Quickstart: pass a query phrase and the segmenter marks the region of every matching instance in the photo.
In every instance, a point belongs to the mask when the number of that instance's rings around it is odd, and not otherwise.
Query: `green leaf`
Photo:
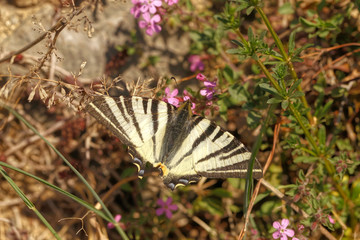
[[[249,15],[251,14],[254,9],[254,7],[252,6],[250,7],[246,10],[246,14]]]
[[[302,181],[306,180],[304,179],[306,178],[304,173],[302,169],[300,169],[298,175],[299,175],[299,179]]]
[[[222,72],[224,77],[228,83],[233,84],[234,84],[235,80],[234,79],[234,72],[232,68],[231,68],[227,65],[226,65]]]
[[[301,83],[302,81],[302,79],[298,79],[289,89],[288,93],[291,95],[291,93],[293,93],[298,87]]]
[[[353,149],[349,139],[338,139],[336,142],[336,146],[342,151],[352,151]]]
[[[308,27],[318,27],[318,24],[310,21],[302,17],[300,17],[300,23]]]
[[[334,101],[335,100],[330,99],[325,105],[326,106],[321,107],[317,115],[316,115],[319,120],[321,120],[328,112],[331,106]]]
[[[307,44],[306,44],[303,46],[295,50],[293,58],[294,57],[295,57],[299,55],[302,51],[314,45],[313,44],[309,43]]]
[[[294,8],[293,10],[291,3],[289,2],[284,3],[279,9],[278,12],[283,15],[288,14],[293,14],[294,12]]]
[[[186,0],[186,7],[188,10],[193,11],[194,9],[193,5],[191,0]]]
[[[283,102],[282,100],[281,106],[283,110],[286,110],[287,109],[289,104],[289,100],[284,100]]]
[[[350,196],[352,197],[350,198],[358,203],[356,204],[360,204],[360,197],[359,199],[360,193],[360,179],[356,179],[358,180],[355,180],[352,184]]]
[[[295,48],[295,39],[296,31],[295,31],[291,32],[291,33],[289,37],[288,49],[289,55],[291,55]]]
[[[259,85],[263,90],[268,92],[272,94],[281,98],[283,98],[283,96],[279,93],[278,92],[275,88],[271,87],[268,83],[260,83]]]
[[[298,156],[300,157],[296,157],[294,160],[295,163],[314,163],[318,161],[319,159],[319,157],[307,156]]]
[[[282,99],[274,98],[270,98],[267,102],[267,104],[275,104],[279,103],[283,101]]]
[[[256,198],[255,202],[254,203],[255,206],[257,202],[259,202],[269,196],[271,192],[270,191],[266,191],[266,192],[261,193],[260,192]]]
[[[230,192],[225,189],[221,188],[217,188],[211,191],[211,195],[216,196],[223,198],[231,198],[232,196],[231,192]]]
[[[235,213],[239,213],[241,210],[241,208],[236,205],[231,205],[230,208],[231,212]]]
[[[255,127],[259,125],[261,119],[261,115],[258,113],[254,111],[250,111],[247,117],[247,122],[250,128],[251,128]]]
[[[248,32],[248,42],[253,42],[254,40],[254,35],[251,27],[249,27]]]
[[[326,138],[326,130],[324,125],[320,125],[318,133],[319,142],[320,146],[324,146],[325,148]]]
[[[236,105],[242,103],[240,102],[244,102],[248,101],[248,99],[247,95],[249,94],[245,88],[241,85],[239,84],[234,84],[228,89],[231,99],[230,97],[231,102],[232,102]]]
[[[222,208],[222,204],[221,200],[218,199],[213,197],[208,197],[206,198],[205,198],[196,202],[198,207],[200,207],[201,210],[204,210],[210,213],[211,214],[223,216],[224,211]]]
[[[336,88],[331,91],[331,96],[334,98],[338,98],[343,97],[346,92],[345,88],[339,87]]]
[[[279,208],[277,207],[281,205],[282,204],[278,201],[270,200],[267,201],[266,201],[262,204],[261,205],[260,210],[261,208],[261,213],[266,216],[272,216],[270,215],[274,214],[274,210]]]
[[[306,95],[302,92],[298,91],[297,91],[295,92],[292,94],[291,93],[291,98],[298,98]]]
[[[243,43],[239,41],[234,39],[235,40],[231,40],[231,42],[241,47],[243,47]]]
[[[326,38],[330,32],[329,30],[322,30],[324,31],[319,31],[318,34],[318,36],[322,38]]]
[[[225,51],[229,54],[240,54],[242,50],[235,48],[231,49],[229,49]]]

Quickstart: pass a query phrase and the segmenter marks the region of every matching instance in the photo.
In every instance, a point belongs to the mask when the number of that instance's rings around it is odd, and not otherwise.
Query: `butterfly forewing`
[[[117,98],[106,96],[97,96],[91,103],[87,105],[86,110],[100,122],[108,128],[124,143],[131,147],[136,147],[138,148],[142,146],[150,139],[154,137],[157,132],[165,127],[168,120],[174,112],[174,107],[161,101],[138,97],[133,97],[129,98],[121,96]]]

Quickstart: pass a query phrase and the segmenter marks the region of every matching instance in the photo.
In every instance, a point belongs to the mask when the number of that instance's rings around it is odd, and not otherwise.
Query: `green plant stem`
[[[305,135],[307,139],[311,145],[318,157],[319,155],[320,157],[321,151],[318,146],[314,139],[310,133],[301,119],[301,115],[300,114],[294,106],[293,103],[290,102],[289,104],[289,108],[293,115],[304,132]]]
[[[66,191],[48,182],[47,181],[27,172],[15,167],[3,162],[0,162],[0,166],[8,168],[14,171],[18,172],[34,179],[52,188],[62,194],[72,199],[88,209],[93,212],[94,212],[105,220],[110,222],[112,220],[106,216],[103,212],[95,208],[89,203]]]
[[[60,237],[50,224],[41,213],[37,210],[35,206],[26,196],[22,191],[10,177],[2,166],[0,166],[0,173],[16,192],[19,196],[24,202],[28,208],[32,210],[39,218],[44,224],[51,232],[54,236],[55,238],[60,240],[61,239]]]
[[[255,60],[262,70],[267,77],[273,85],[278,92],[281,93],[282,91],[282,90],[276,80],[275,80],[267,69],[261,61],[257,58]],[[247,45],[248,47],[249,45],[248,43],[240,31],[238,29],[235,31],[239,38],[241,39],[242,43]]]
[[[290,73],[295,83],[299,79],[290,58],[289,57],[280,39],[277,34],[274,30],[269,20],[263,11],[259,6],[254,7],[264,22],[278,47],[281,55],[282,55],[283,59],[286,63],[290,71]],[[301,96],[301,98],[300,98],[306,109],[309,109],[309,106],[305,96]],[[307,111],[306,115],[311,125],[313,124],[313,117],[310,111]],[[300,85],[297,88],[298,91],[303,92],[303,91]]]
[[[253,167],[255,160],[257,154],[260,148],[262,142],[263,136],[266,131],[269,121],[272,115],[271,113],[276,109],[277,105],[278,104],[273,104],[269,106],[267,113],[267,115],[263,123],[260,131],[252,148],[250,160],[249,159],[250,165],[249,163],[246,179],[245,190],[244,211],[246,214],[250,201],[250,197],[252,193],[252,184],[253,178],[252,180]]]
[[[327,170],[337,190],[349,207],[353,207],[354,203],[350,200],[339,183],[340,181],[335,174],[334,168],[326,157],[323,156],[317,144],[305,125],[301,118],[301,116],[294,106],[292,102],[289,102],[289,108],[298,123],[304,132],[306,138],[314,150],[317,156],[322,159]],[[258,10],[268,28],[278,45],[281,53],[286,61],[293,76],[296,82],[298,78],[291,62],[288,58],[288,56],[281,42],[261,8]],[[279,85],[259,58],[256,58],[255,60],[274,87],[280,94],[282,91]],[[249,46],[246,40],[239,30],[236,30],[236,32],[243,44]],[[308,104],[304,96],[302,101],[306,108],[308,108]],[[307,115],[310,122],[312,122],[313,118],[308,110]],[[353,211],[350,213],[351,219],[356,219]],[[297,88],[300,92],[302,89]]]
[[[69,167],[85,185],[89,190],[91,193],[100,204],[108,217],[112,220],[114,224],[116,229],[122,237],[124,240],[128,240],[128,238],[126,234],[125,233],[116,222],[110,211],[108,209],[104,203],[95,191],[89,184],[86,180],[70,163],[50,142],[37,131],[34,127],[12,108],[6,105],[3,105],[5,109],[6,109],[10,112],[17,118],[21,121],[30,129],[44,141],[49,147],[55,151],[55,152]]]

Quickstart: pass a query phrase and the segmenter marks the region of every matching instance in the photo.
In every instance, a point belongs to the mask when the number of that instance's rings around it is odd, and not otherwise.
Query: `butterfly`
[[[200,177],[215,178],[246,178],[248,166],[251,154],[244,145],[231,134],[204,117],[192,114],[190,101],[182,103],[179,108],[159,100],[134,96],[130,97],[111,97],[103,94],[102,96],[96,96],[85,108],[94,118],[109,129],[123,143],[129,147],[129,152],[133,158],[133,162],[138,168],[138,174],[140,178],[144,175],[146,161],[158,169],[165,185],[172,190],[179,186],[199,181]],[[257,179],[262,178],[263,174],[260,163],[255,159],[253,170],[253,177]]]

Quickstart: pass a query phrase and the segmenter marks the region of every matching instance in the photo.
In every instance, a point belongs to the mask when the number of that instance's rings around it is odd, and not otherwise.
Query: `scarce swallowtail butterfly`
[[[96,119],[110,130],[120,140],[129,147],[129,152],[132,156],[134,164],[138,167],[138,174],[141,179],[144,173],[145,162],[150,162],[153,166],[158,168],[166,186],[173,190],[180,185],[186,185],[192,182],[197,182],[201,177],[214,178],[245,178],[251,153],[247,150],[245,146],[231,134],[207,119],[192,114],[190,102],[185,102],[178,108],[163,101],[135,96],[131,97],[120,96],[116,98],[104,95],[94,97],[93,101],[88,104],[85,109]],[[256,160],[253,169],[253,177],[258,179],[263,177],[260,163]]]

